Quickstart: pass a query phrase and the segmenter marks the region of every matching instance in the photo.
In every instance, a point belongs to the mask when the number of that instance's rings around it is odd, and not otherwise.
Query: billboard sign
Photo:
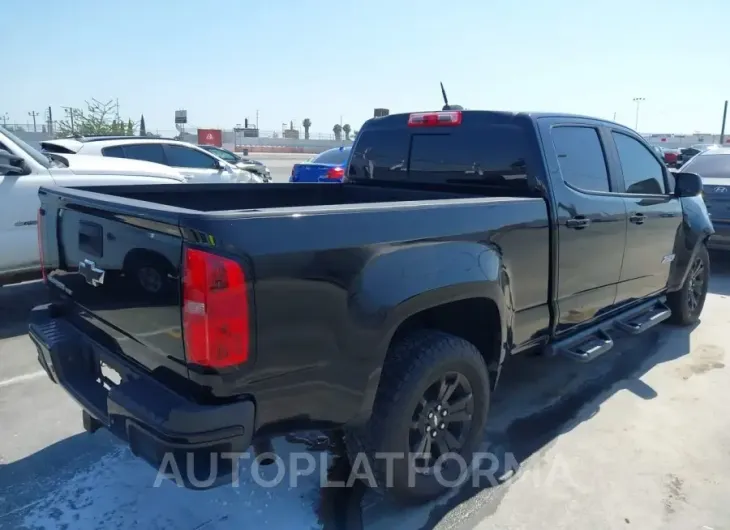
[[[207,145],[211,145],[219,147],[222,147],[222,131],[219,129],[198,129],[198,144]]]
[[[185,110],[176,110],[175,113],[175,124],[187,124],[187,111]]]

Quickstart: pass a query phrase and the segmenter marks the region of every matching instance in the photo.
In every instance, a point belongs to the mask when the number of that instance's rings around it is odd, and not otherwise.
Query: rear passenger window
[[[167,161],[161,144],[135,144],[131,145],[126,145],[123,147],[126,158],[152,162],[167,165]]]
[[[571,186],[586,191],[609,192],[610,186],[605,158],[597,129],[590,127],[568,126],[561,126],[551,129],[551,135],[564,181]]]
[[[106,157],[112,157],[125,158],[124,150],[122,146],[114,146],[112,147],[107,147],[102,149],[102,155]]]
[[[617,148],[624,178],[626,192],[633,194],[665,194],[665,189],[663,167],[643,144],[627,135],[616,132],[612,132],[613,137]]]

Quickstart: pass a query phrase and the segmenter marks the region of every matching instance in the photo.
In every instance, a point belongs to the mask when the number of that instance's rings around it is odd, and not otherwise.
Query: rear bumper
[[[172,391],[142,369],[91,340],[61,317],[54,317],[54,308],[51,304],[37,307],[31,313],[29,334],[37,349],[39,362],[50,378],[72,396],[93,420],[127,443],[134,454],[142,458],[159,471],[190,488],[205,489],[229,482],[237,455],[246,451],[251,443],[254,428],[255,406],[252,401],[241,401],[220,405],[199,405]],[[102,384],[101,363],[119,373],[118,384]]]
[[[713,222],[714,234],[710,236],[707,247],[712,250],[719,250],[730,251],[730,223],[722,222]]]

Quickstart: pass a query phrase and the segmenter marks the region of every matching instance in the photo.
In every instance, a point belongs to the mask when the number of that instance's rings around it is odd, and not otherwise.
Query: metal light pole
[[[724,146],[725,134],[725,130],[726,122],[728,107],[728,103],[727,99],[724,103],[724,106],[722,122],[720,137],[720,144]]]
[[[27,113],[29,114],[28,115],[32,117],[33,121],[33,131],[34,133],[38,131],[37,130],[36,118],[39,114],[39,113],[35,111],[31,111]]]
[[[3,126],[7,127],[7,122],[9,118],[8,114],[6,113],[1,116],[0,117],[0,118],[3,122]]]
[[[636,103],[636,114],[635,125],[635,129],[638,133],[639,116],[640,106],[641,102],[645,101],[645,97],[634,97],[632,101]]]
[[[73,136],[74,132],[74,113],[75,109],[71,107],[61,107],[69,118],[70,119],[70,123],[71,133]]]

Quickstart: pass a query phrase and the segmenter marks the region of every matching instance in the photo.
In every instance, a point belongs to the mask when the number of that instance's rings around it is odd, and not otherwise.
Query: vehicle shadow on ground
[[[171,480],[159,478],[155,470],[134,455],[108,432],[101,430],[91,435],[83,433],[69,437],[15,462],[0,465],[0,527],[20,530],[53,529],[95,530],[99,528],[122,530],[137,528],[173,528],[181,530],[221,530],[271,528],[280,529],[301,528],[340,530],[341,510],[333,497],[319,495],[319,477],[332,479],[338,473],[326,470],[331,464],[329,439],[319,444],[291,443],[281,438],[275,441],[276,450],[285,464],[289,462],[291,453],[309,450],[325,469],[317,467],[309,475],[295,478],[274,466],[266,466],[255,472],[244,463],[241,467],[240,483],[203,491],[180,488]],[[311,440],[324,438],[312,434]]]
[[[0,287],[0,340],[22,335],[28,333],[28,320],[30,311],[37,305],[43,304],[48,301],[48,289],[41,281],[25,282]]]
[[[658,394],[640,378],[656,365],[682,357],[690,352],[690,330],[662,325],[637,337],[623,337],[617,340],[615,349],[590,364],[578,364],[562,358],[515,357],[506,366],[498,389],[493,398],[488,425],[482,449],[494,457],[484,461],[487,467],[474,474],[461,488],[434,502],[418,507],[397,506],[368,491],[361,500],[363,528],[376,529],[387,528],[432,529],[438,524],[446,528],[469,527],[493,513],[512,482],[520,478],[522,467],[531,456],[547,450],[557,437],[570,431],[599,412],[602,403],[621,390],[629,390],[643,399],[654,399]]]

